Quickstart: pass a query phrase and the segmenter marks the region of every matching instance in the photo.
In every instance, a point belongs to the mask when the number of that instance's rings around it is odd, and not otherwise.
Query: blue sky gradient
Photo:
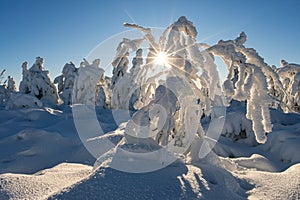
[[[52,79],[60,73],[64,64],[72,60],[77,66],[83,58],[87,56],[90,51],[101,42],[112,35],[128,30],[121,25],[125,22],[134,22],[144,26],[153,27],[166,27],[180,16],[184,15],[196,25],[198,32],[198,41],[214,44],[219,40],[234,39],[241,31],[245,31],[248,36],[246,46],[255,48],[269,65],[279,65],[280,59],[285,59],[289,62],[300,63],[300,42],[299,38],[300,26],[300,1],[295,0],[269,1],[250,0],[246,1],[237,0],[219,1],[202,0],[194,1],[158,1],[154,0],[148,1],[136,0],[124,1],[103,1],[89,0],[85,1],[73,0],[46,0],[42,1],[34,0],[0,0],[0,69],[7,69],[7,75],[14,75],[18,85],[21,77],[21,63],[28,60],[30,67],[37,56],[45,57],[45,67],[49,70]]]

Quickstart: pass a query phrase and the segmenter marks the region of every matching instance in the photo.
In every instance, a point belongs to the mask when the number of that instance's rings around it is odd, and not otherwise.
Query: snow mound
[[[42,107],[43,103],[34,96],[29,94],[15,93],[13,93],[8,101],[6,105],[6,109],[26,108],[35,108]]]
[[[69,189],[51,197],[48,199],[133,199],[210,199],[243,199],[247,198],[246,192],[251,186],[244,182],[233,177],[230,173],[223,169],[210,165],[203,164],[201,168],[191,165],[187,165],[179,161],[178,161],[165,168],[154,172],[148,173],[136,174],[121,172],[113,169],[108,166],[103,166],[93,173],[90,177]]]
[[[246,157],[237,158],[233,159],[232,160],[240,166],[250,169],[252,168],[257,170],[260,171],[276,172],[278,170],[273,166],[276,166],[272,162],[263,156],[258,154],[253,154],[252,156],[248,158]]]
[[[256,187],[249,191],[249,200],[264,199],[299,199],[300,195],[300,164],[296,164],[291,167],[285,171],[280,173],[274,173],[254,171],[249,171],[237,176],[251,183],[255,182]]]
[[[87,152],[80,140],[75,129],[73,120],[71,117],[71,111],[66,109],[63,113],[60,111],[49,108],[29,108],[27,109],[1,110],[0,119],[0,173],[34,173],[42,169],[48,168],[63,162],[69,161],[67,162],[93,163],[95,159]]]
[[[64,149],[69,149],[76,146],[75,142],[66,138],[64,138],[56,132],[51,132],[42,130],[32,129],[26,129],[19,132],[15,135],[2,139],[0,143],[1,145],[1,149],[5,152],[1,152],[1,158],[0,162],[2,166],[1,167],[0,172],[16,172],[31,173],[43,168],[46,166],[52,166],[60,162],[63,162],[66,154],[70,154],[69,150],[64,152]],[[25,165],[24,163],[29,163]]]
[[[9,173],[0,175],[0,199],[12,199],[10,200],[23,199],[34,200],[45,199],[49,196],[59,191],[63,188],[68,187],[77,182],[87,177],[91,172],[92,167],[80,164],[74,164],[62,163],[50,169],[43,170],[36,173],[32,175],[16,174],[11,174]]]
[[[300,140],[300,136],[299,132],[300,124],[299,124],[292,126],[288,129],[277,131],[269,135],[270,141],[267,142],[265,146],[262,147],[264,150],[272,153],[277,155],[277,159],[284,163],[292,163],[290,164],[300,163],[300,144],[299,146]]]
[[[244,139],[250,144],[256,144],[255,136],[253,131],[252,128],[252,124],[250,120],[246,118],[245,114],[244,112],[240,112],[234,111],[236,112],[231,112],[227,113],[225,120],[225,123],[222,131],[222,135],[226,137],[231,138],[234,140]]]

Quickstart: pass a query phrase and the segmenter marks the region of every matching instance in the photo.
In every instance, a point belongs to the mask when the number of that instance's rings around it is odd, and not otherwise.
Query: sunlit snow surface
[[[0,110],[0,199],[138,199],[274,199],[299,199],[300,191],[300,155],[300,115],[294,114],[284,114],[275,110],[271,110],[272,122],[274,126],[273,132],[269,134],[266,144],[253,146],[253,138],[242,139],[234,137],[242,126],[251,135],[250,127],[246,119],[240,119],[236,125],[231,122],[238,116],[245,115],[245,107],[235,105],[234,108],[229,108],[225,124],[226,129],[222,133],[228,137],[221,137],[214,150],[219,156],[212,153],[202,160],[195,162],[191,158],[186,160],[180,160],[160,170],[149,173],[133,174],[118,171],[109,167],[111,160],[105,160],[93,168],[95,160],[87,151],[82,144],[76,132],[70,107],[45,108],[5,110],[3,105]],[[116,143],[121,140],[123,136],[122,129],[118,129],[114,121],[110,110],[103,110],[96,108],[98,119],[107,136],[111,141]]]

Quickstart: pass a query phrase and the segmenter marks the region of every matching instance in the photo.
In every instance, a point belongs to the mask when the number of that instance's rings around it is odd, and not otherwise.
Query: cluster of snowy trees
[[[197,42],[197,31],[193,23],[181,16],[177,21],[170,25],[156,41],[150,29],[138,25],[126,23],[125,27],[133,28],[142,32],[144,37],[132,40],[124,38],[117,48],[116,54],[112,64],[113,68],[112,77],[106,77],[104,71],[100,66],[100,60],[96,59],[90,64],[85,58],[78,68],[71,62],[64,65],[61,75],[51,81],[48,71],[44,69],[44,59],[38,56],[30,69],[26,61],[22,65],[22,79],[17,93],[14,79],[10,76],[6,83],[0,85],[0,100],[9,108],[39,106],[44,104],[55,105],[63,103],[67,105],[76,104],[96,105],[104,108],[137,110],[132,118],[141,123],[146,120],[152,126],[162,126],[159,135],[154,139],[158,143],[164,145],[170,140],[175,138],[174,146],[183,146],[188,143],[186,131],[193,120],[198,122],[205,116],[218,115],[212,110],[212,106],[228,106],[233,100],[245,102],[247,109],[246,117],[252,121],[252,127],[256,140],[261,143],[266,142],[266,134],[272,131],[269,108],[281,109],[285,112],[300,112],[300,65],[292,64],[282,60],[280,68],[269,66],[259,54],[252,48],[245,47],[247,36],[243,31],[236,39],[225,41],[221,40],[216,44],[211,46]],[[222,84],[225,91],[227,102],[222,101],[222,90],[215,61],[215,56],[219,56],[227,66],[228,72],[227,80]],[[165,52],[167,56],[167,63],[163,71],[155,72],[157,64],[153,61],[161,52]],[[152,109],[158,104],[165,108],[167,115],[164,125],[160,125],[158,110]],[[200,138],[205,135],[200,122],[197,132]],[[149,44],[148,49],[142,49],[141,45],[144,40]],[[133,58],[130,65],[130,54]],[[147,56],[143,58],[145,51]]]

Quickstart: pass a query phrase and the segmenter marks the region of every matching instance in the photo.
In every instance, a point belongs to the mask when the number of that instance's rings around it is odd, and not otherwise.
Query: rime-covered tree
[[[279,69],[278,68],[278,73],[283,83],[283,87],[286,92],[284,95],[282,100],[285,105],[284,110],[287,112],[293,111],[295,112],[299,112],[300,110],[300,65],[286,62],[285,60],[281,60],[281,65]]]
[[[12,76],[8,76],[7,83],[7,88],[8,92],[13,93],[14,91],[15,93],[17,89],[16,88],[16,84]]]
[[[100,59],[95,59],[91,65],[87,60],[83,59],[85,60],[80,64],[80,68],[78,70],[78,75],[76,79],[75,80],[73,91],[72,100],[72,104],[76,104],[93,105],[93,107],[96,103],[96,101],[97,93],[96,95],[97,85],[102,78],[104,73],[103,69],[99,67],[100,63]],[[106,97],[101,97],[104,98]]]
[[[45,70],[43,65],[44,63],[44,59],[40,57],[37,57],[35,62],[29,70],[27,68],[29,63],[25,62],[22,65],[22,76],[23,74],[22,80],[19,87],[19,90],[21,93],[34,95],[34,96],[43,101],[47,102],[51,104],[55,104],[57,103],[59,98],[58,95],[57,90],[55,86],[52,82],[49,75],[49,71]]]
[[[1,71],[0,78],[0,103],[7,103],[7,102],[10,98],[16,91],[16,84],[12,76],[8,76],[6,80],[4,81],[3,81],[6,70],[5,69]]]
[[[213,103],[218,104],[217,99],[220,94],[220,90],[216,67],[213,63],[213,60],[208,53],[204,53],[200,51],[196,42],[197,31],[192,22],[188,21],[185,17],[181,17],[178,21],[169,26],[157,42],[150,29],[134,24],[130,24],[126,23],[125,26],[138,29],[145,33],[145,39],[149,44],[147,57],[145,66],[139,60],[139,51],[133,61],[134,66],[131,73],[135,72],[136,68],[135,64],[139,64],[139,69],[135,75],[131,75],[132,79],[130,87],[126,91],[136,90],[137,86],[140,86],[138,94],[139,97],[147,100],[141,101],[140,109],[133,115],[133,120],[128,123],[125,133],[126,143],[143,143],[152,144],[151,140],[162,146],[169,145],[170,148],[188,148],[193,137],[190,133],[194,131],[203,137],[203,131],[200,123],[200,117],[204,112],[208,115],[212,113],[210,105]],[[163,71],[155,73],[156,63],[156,58],[163,52],[167,58]],[[156,137],[150,137],[146,139],[137,138],[143,134],[151,136],[156,134]],[[142,125],[148,124],[149,128],[136,127],[136,123]],[[207,90],[208,94],[204,95],[203,90]],[[194,83],[202,81],[203,85]],[[199,124],[199,126],[193,126],[192,123]],[[152,75],[147,77],[147,72]],[[197,76],[197,71],[201,74]],[[138,137],[133,137],[134,134]]]
[[[216,65],[214,62],[214,56],[220,56],[226,64],[229,73],[228,78],[224,84],[225,90],[228,98],[247,102],[247,110],[246,117],[252,121],[252,127],[256,140],[260,143],[266,142],[266,133],[271,132],[272,127],[269,108],[273,98],[281,101],[279,97],[286,93],[281,82],[280,78],[274,69],[265,63],[263,59],[254,49],[245,47],[246,35],[243,31],[236,40],[220,41],[217,44],[210,47],[208,45],[196,43],[197,31],[194,25],[184,17],[180,17],[177,21],[169,26],[163,33],[157,42],[151,34],[151,30],[135,24],[130,24],[126,23],[125,26],[138,29],[145,33],[145,38],[149,43],[148,53],[145,65],[141,65],[140,70],[138,70],[139,75],[145,75],[149,71],[154,71],[154,63],[155,59],[161,52],[166,52],[168,59],[168,66],[176,76],[172,76],[170,73],[161,72],[149,78],[144,76],[135,84],[129,84],[129,81],[123,81],[119,90],[126,94],[133,89],[133,85],[146,85],[146,87],[140,89],[138,95],[134,94],[133,100],[137,101],[139,97],[146,98],[152,95],[155,97],[151,100],[142,102],[140,109],[133,116],[135,122],[145,123],[148,119],[149,126],[156,127],[152,130],[157,130],[162,116],[156,116],[152,113],[156,111],[151,110],[157,103],[163,106],[168,113],[167,121],[158,134],[158,138],[152,138],[159,144],[164,145],[176,138],[173,145],[178,147],[187,145],[188,138],[186,124],[194,120],[197,121],[197,115],[193,118],[189,118],[188,112],[194,112],[189,109],[188,105],[196,109],[200,116],[205,115],[218,117],[218,113],[212,110],[212,106],[223,106],[221,88]],[[189,86],[194,91],[194,96],[190,96],[181,88],[176,86],[184,83],[184,80],[188,80]],[[200,122],[197,132],[200,137],[206,137]],[[129,142],[136,142],[141,140],[136,139],[130,134],[127,138]],[[135,127],[131,122],[128,125],[131,131],[142,131]],[[176,98],[169,89],[171,85],[175,88]],[[117,107],[126,102],[116,101],[114,106]],[[161,73],[166,75],[165,80],[160,80]],[[122,98],[118,93],[116,99]],[[185,93],[185,98],[179,95]],[[187,103],[181,103],[183,98]],[[126,80],[131,80],[129,75]],[[131,73],[135,72],[133,67]]]
[[[9,97],[8,92],[6,88],[6,86],[7,80],[4,80],[5,76],[6,69],[3,69],[0,74],[0,103],[5,103]]]
[[[78,70],[75,65],[71,62],[65,64],[62,71],[62,75],[59,76],[54,79],[54,83],[57,84],[58,84],[58,92],[60,97],[64,102],[65,104],[70,105],[72,102],[72,95],[74,83],[77,76],[77,72]]]
[[[270,117],[269,107],[271,100],[270,100],[267,77],[272,78],[273,82],[272,86],[278,88],[282,91],[283,89],[279,78],[275,71],[269,66],[263,60],[254,49],[244,47],[246,40],[246,35],[243,31],[236,40],[220,41],[216,44],[206,49],[214,55],[219,56],[223,59],[227,66],[228,71],[231,73],[224,83],[226,94],[229,99],[234,99],[239,101],[243,101],[247,100],[247,118],[252,121],[252,127],[257,141],[261,143],[266,142],[266,133],[271,132],[272,128]],[[236,79],[236,83],[232,81]],[[237,70],[237,73],[234,71]]]
[[[113,75],[111,81],[111,86],[112,94],[113,94],[111,98],[111,107],[115,109],[125,109],[129,107],[127,105],[128,101],[128,96],[130,93],[130,84],[131,76],[132,75],[127,72],[129,64],[129,58],[128,60],[129,52],[130,50],[137,51],[137,50],[141,44],[141,43],[144,39],[143,38],[134,40],[131,40],[124,38],[122,42],[119,43],[116,53],[115,57],[112,63],[113,67]]]

